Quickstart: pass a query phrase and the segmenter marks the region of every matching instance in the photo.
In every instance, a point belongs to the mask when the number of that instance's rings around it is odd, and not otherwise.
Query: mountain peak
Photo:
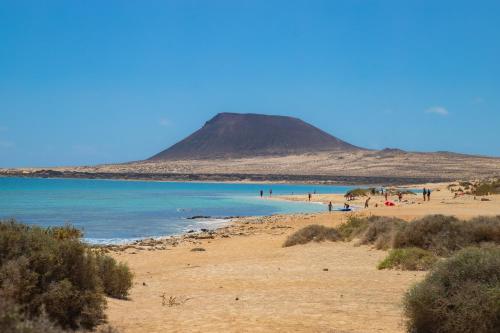
[[[290,117],[259,114],[219,113],[211,119],[200,129],[178,143],[150,158],[152,160],[204,159],[227,157],[231,158],[274,155],[278,156],[325,151],[337,151],[356,150],[360,149],[329,134],[297,118]]]

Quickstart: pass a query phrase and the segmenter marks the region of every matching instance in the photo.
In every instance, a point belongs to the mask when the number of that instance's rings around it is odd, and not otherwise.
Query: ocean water
[[[76,179],[4,178],[0,178],[0,219],[14,218],[21,222],[43,226],[59,226],[69,223],[84,231],[84,238],[91,243],[122,243],[142,238],[163,236],[181,233],[191,229],[214,228],[228,221],[229,216],[259,216],[283,213],[310,212],[324,211],[327,206],[317,203],[291,202],[276,200],[268,200],[269,189],[273,189],[273,195],[288,194],[305,194],[315,191],[319,193],[344,193],[352,187],[286,184],[249,184],[158,182]],[[209,218],[189,219],[194,216],[209,216]],[[262,200],[259,196],[261,188],[266,196]]]

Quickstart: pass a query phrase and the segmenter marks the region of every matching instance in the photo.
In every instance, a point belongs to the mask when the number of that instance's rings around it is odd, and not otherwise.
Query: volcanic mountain
[[[352,151],[362,149],[337,138],[299,119],[291,117],[255,114],[219,113],[206,123],[203,127],[186,138],[152,157],[148,160],[171,160],[252,157],[253,156],[279,156],[326,151]]]

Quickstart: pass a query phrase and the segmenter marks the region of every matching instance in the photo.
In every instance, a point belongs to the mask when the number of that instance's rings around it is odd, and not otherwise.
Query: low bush
[[[429,333],[459,333],[463,332],[488,333],[498,332],[500,325],[500,249],[496,247],[482,249],[476,248],[470,248],[459,251],[452,257],[436,265],[426,278],[408,291],[404,300],[408,331],[418,333],[422,332]]]
[[[377,249],[386,249],[391,247],[395,233],[405,226],[407,224],[403,220],[395,218],[373,216],[366,218],[353,216],[349,218],[347,222],[337,227],[337,230],[344,240],[350,241],[355,238],[359,239],[361,244],[374,244]]]
[[[428,270],[438,261],[438,257],[433,253],[429,251],[418,248],[405,248],[403,249],[395,249],[390,251],[388,256],[378,265],[378,269],[396,269],[414,271],[421,271]]]
[[[351,197],[366,196],[374,190],[375,189],[369,188],[357,188],[350,190],[347,193],[346,191],[345,197]]]
[[[362,233],[368,228],[369,218],[364,218],[362,217],[350,216],[346,222],[338,226],[336,229],[342,238],[342,239],[350,241],[351,240]]]
[[[79,240],[80,233],[70,227],[44,229],[39,227],[23,225],[14,221],[0,222],[0,293],[15,304],[23,318],[28,318],[34,322],[45,313],[49,319],[63,329],[91,329],[104,322],[106,301],[104,295],[105,290],[110,296],[123,297],[131,284],[130,272],[127,267],[108,259],[98,256],[86,245]],[[100,264],[106,260],[108,272],[99,272]]]
[[[463,226],[463,222],[452,216],[435,215],[432,215],[410,222],[399,232],[395,235],[393,246],[395,248],[416,247],[432,251],[439,255],[447,255],[454,251],[461,249],[469,244],[468,237]]]
[[[500,244],[500,216],[489,217],[481,216],[472,219],[466,222],[464,226],[465,232],[469,234],[471,239],[471,242],[474,243],[490,242]]]
[[[43,313],[39,316],[32,319],[28,318],[22,312],[19,306],[11,299],[4,294],[0,293],[0,332],[5,333],[64,333],[65,331],[55,326],[47,317],[45,313]]]
[[[309,242],[314,241],[318,242],[327,240],[332,241],[337,241],[342,239],[336,229],[323,226],[319,225],[310,225],[299,230],[294,233],[288,237],[282,247],[288,247],[300,244],[305,244]]]
[[[104,291],[108,296],[116,298],[123,299],[127,297],[129,289],[132,287],[132,282],[133,276],[129,269],[125,264],[116,262],[114,258],[99,253],[96,258],[98,274],[103,284]]]
[[[358,236],[361,244],[372,244],[378,249],[387,249],[392,247],[393,241],[396,234],[403,228],[408,224],[401,219],[386,217],[378,217],[374,216],[368,218],[366,226],[363,231],[361,228],[358,232]]]
[[[438,255],[447,256],[456,251],[469,246],[479,245],[484,242],[500,243],[500,217],[478,217],[468,221],[463,221],[451,216],[435,215],[431,215],[409,223],[395,235],[394,240],[393,247],[397,248],[416,247],[432,251]]]
[[[500,194],[500,179],[493,179],[495,180],[484,181],[477,183],[474,188],[472,192],[474,195],[481,196],[493,194]]]

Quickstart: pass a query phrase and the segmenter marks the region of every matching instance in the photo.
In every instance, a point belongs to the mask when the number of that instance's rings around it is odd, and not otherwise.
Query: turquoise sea
[[[193,229],[214,228],[228,221],[229,216],[258,216],[284,213],[324,211],[326,206],[316,203],[291,202],[267,199],[271,188],[274,195],[287,194],[305,194],[315,191],[319,193],[344,193],[351,187],[289,184],[249,184],[133,181],[73,179],[5,178],[0,178],[0,219],[14,218],[21,222],[43,226],[58,226],[69,223],[83,230],[85,239],[92,243],[121,243],[137,239],[177,234]],[[264,200],[259,197],[259,190],[264,190]],[[194,216],[206,216],[209,218],[189,219]]]

